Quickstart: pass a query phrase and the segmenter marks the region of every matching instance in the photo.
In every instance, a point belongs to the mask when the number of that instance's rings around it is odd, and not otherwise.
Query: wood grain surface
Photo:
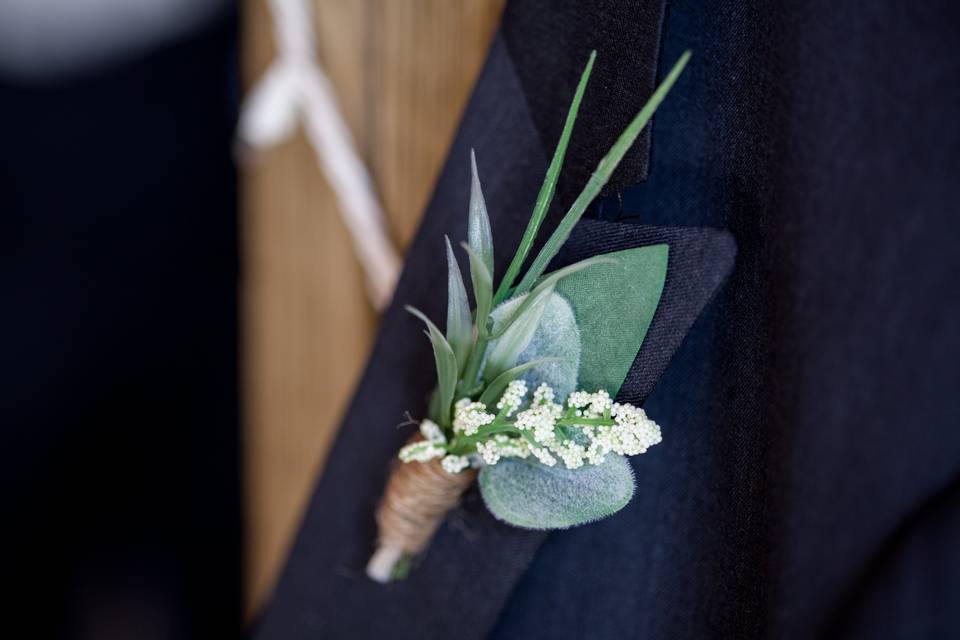
[[[378,322],[365,296],[363,276],[336,208],[336,202],[302,133],[294,138],[247,161],[242,170],[242,346],[243,377],[246,601],[248,617],[256,612],[272,588],[354,386],[366,360]],[[340,104],[362,156],[372,174],[388,218],[391,234],[401,251],[410,243],[499,19],[504,0],[317,0],[314,4],[318,54],[336,90]],[[271,19],[264,0],[248,0],[244,3],[243,46],[244,77],[247,88],[265,70],[275,52]]]

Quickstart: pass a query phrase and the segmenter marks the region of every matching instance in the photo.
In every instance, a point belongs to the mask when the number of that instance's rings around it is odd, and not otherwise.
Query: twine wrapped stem
[[[448,512],[457,504],[463,494],[476,479],[477,471],[471,468],[455,474],[448,473],[442,468],[439,460],[435,459],[425,463],[395,464],[387,483],[384,495],[375,515],[379,531],[377,548],[367,565],[367,573],[370,578],[379,582],[388,582],[405,561],[422,552],[427,546]],[[414,440],[422,439],[418,435]]]

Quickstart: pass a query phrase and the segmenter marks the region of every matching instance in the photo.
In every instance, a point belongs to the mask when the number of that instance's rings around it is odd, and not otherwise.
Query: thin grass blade
[[[596,51],[592,51],[580,79],[566,118],[565,124],[536,202],[533,213],[515,254],[498,288],[493,303],[494,307],[507,298],[510,289],[530,251],[540,227],[548,211],[554,195],[557,182],[582,99],[596,58]]]
[[[662,102],[685,67],[690,57],[690,51],[686,51],[674,66],[665,79],[599,164],[585,187],[539,253],[530,268],[514,291],[515,295],[524,293],[530,289],[568,238],[572,229],[609,180],[617,166]]]

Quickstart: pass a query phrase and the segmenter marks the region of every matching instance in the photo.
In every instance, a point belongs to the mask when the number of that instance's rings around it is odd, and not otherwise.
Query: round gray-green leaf
[[[546,358],[550,359],[522,373],[520,377],[526,380],[532,391],[543,382],[552,387],[558,399],[562,399],[576,389],[581,355],[581,340],[573,310],[565,298],[555,293],[551,293],[535,330],[526,345],[521,345],[515,359],[518,364]],[[501,322],[516,310],[523,300],[517,299],[503,303],[492,312],[495,323]],[[498,341],[490,343],[495,347]]]
[[[575,470],[568,470],[560,464],[550,467],[531,459],[506,458],[496,464],[483,467],[479,476],[479,487],[487,507],[495,517],[514,526],[530,529],[564,529],[595,521],[611,515],[623,508],[631,499],[634,491],[633,471],[624,456],[609,455],[602,465],[587,465]]]

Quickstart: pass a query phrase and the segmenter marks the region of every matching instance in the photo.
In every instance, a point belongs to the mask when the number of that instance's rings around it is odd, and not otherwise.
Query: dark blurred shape
[[[231,638],[240,634],[241,600],[239,469],[236,370],[237,237],[234,169],[230,153],[236,106],[236,15],[231,9],[175,41],[136,60],[55,84],[31,85],[0,78],[0,295],[3,311],[0,321],[0,470],[4,491],[5,583],[16,590],[3,635],[25,622],[29,638]]]

